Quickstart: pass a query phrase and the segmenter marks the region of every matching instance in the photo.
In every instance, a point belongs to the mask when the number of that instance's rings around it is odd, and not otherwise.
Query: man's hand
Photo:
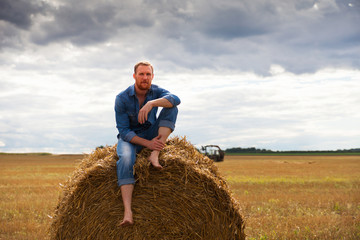
[[[148,146],[147,147],[152,150],[160,151],[165,147],[165,143],[164,143],[160,140],[161,136],[162,135],[158,135],[158,136],[154,138],[150,141],[149,142]]]
[[[153,107],[162,107],[169,108],[173,107],[172,103],[167,100],[168,99],[163,98],[159,98],[159,99],[152,100],[147,102],[140,110],[138,116],[138,122],[141,124],[145,123],[147,121],[149,112],[151,111]]]
[[[138,121],[140,124],[144,124],[147,121],[149,112],[152,110],[153,106],[151,102],[151,101],[147,102],[139,111],[138,117]]]

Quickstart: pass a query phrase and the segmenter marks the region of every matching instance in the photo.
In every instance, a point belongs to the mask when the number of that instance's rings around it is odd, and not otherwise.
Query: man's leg
[[[160,136],[160,140],[165,144],[168,137],[171,133],[172,131],[170,128],[166,127],[159,127],[158,134]],[[159,162],[158,158],[160,151],[153,150],[149,158],[150,161],[153,166],[158,169],[162,169],[162,167]]]
[[[116,164],[117,175],[118,179],[118,185],[120,186],[124,208],[124,217],[120,225],[124,226],[133,224],[133,217],[131,208],[132,196],[135,181],[133,173],[133,165],[135,164],[136,156],[136,146],[128,142],[126,142],[119,138],[117,148],[117,152],[119,159]]]
[[[124,217],[121,223],[119,224],[122,226],[126,226],[131,225],[134,223],[133,218],[132,209],[131,211],[132,196],[134,185],[132,184],[121,185],[121,191],[124,208]]]
[[[165,144],[168,137],[174,129],[178,111],[177,107],[172,107],[174,108],[163,108],[159,115],[158,119],[154,125],[154,129],[158,131],[154,133],[153,132],[153,136],[160,136],[160,140]],[[162,167],[159,162],[159,159],[158,159],[160,151],[153,150],[150,155],[149,159],[151,163],[154,167],[158,169],[162,169]]]

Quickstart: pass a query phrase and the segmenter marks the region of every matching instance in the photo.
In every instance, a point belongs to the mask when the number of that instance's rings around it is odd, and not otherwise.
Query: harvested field
[[[250,240],[259,239],[360,239],[360,156],[225,156],[225,162],[215,163],[220,173],[226,180],[231,190],[241,206],[243,216],[246,222],[245,232]],[[47,215],[52,215],[57,205],[61,191],[59,183],[64,183],[73,172],[83,156],[65,155],[0,155],[0,239],[50,239],[46,232],[50,227],[51,220]]]
[[[352,239],[360,239],[360,156],[227,156],[225,163],[217,165],[229,184],[235,195],[241,204],[246,223],[245,233],[248,235],[248,239]]]

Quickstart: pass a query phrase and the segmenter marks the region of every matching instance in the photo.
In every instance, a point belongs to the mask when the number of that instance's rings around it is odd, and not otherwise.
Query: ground
[[[360,156],[225,156],[224,162],[215,163],[227,181],[234,196],[241,204],[243,217],[247,220],[245,231],[249,239],[360,239]],[[60,184],[66,180],[83,156],[79,155],[11,154],[0,154],[0,239],[47,239],[47,230],[50,224],[50,218],[56,206],[61,189]]]

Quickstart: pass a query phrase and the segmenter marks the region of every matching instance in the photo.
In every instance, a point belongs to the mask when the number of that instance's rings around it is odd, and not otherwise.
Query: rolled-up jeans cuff
[[[135,184],[135,179],[133,178],[129,178],[125,179],[118,179],[118,186],[126,185],[131,184]]]
[[[161,120],[159,123],[159,127],[166,127],[171,129],[171,131],[174,131],[175,127],[175,125],[172,121],[166,120]]]

